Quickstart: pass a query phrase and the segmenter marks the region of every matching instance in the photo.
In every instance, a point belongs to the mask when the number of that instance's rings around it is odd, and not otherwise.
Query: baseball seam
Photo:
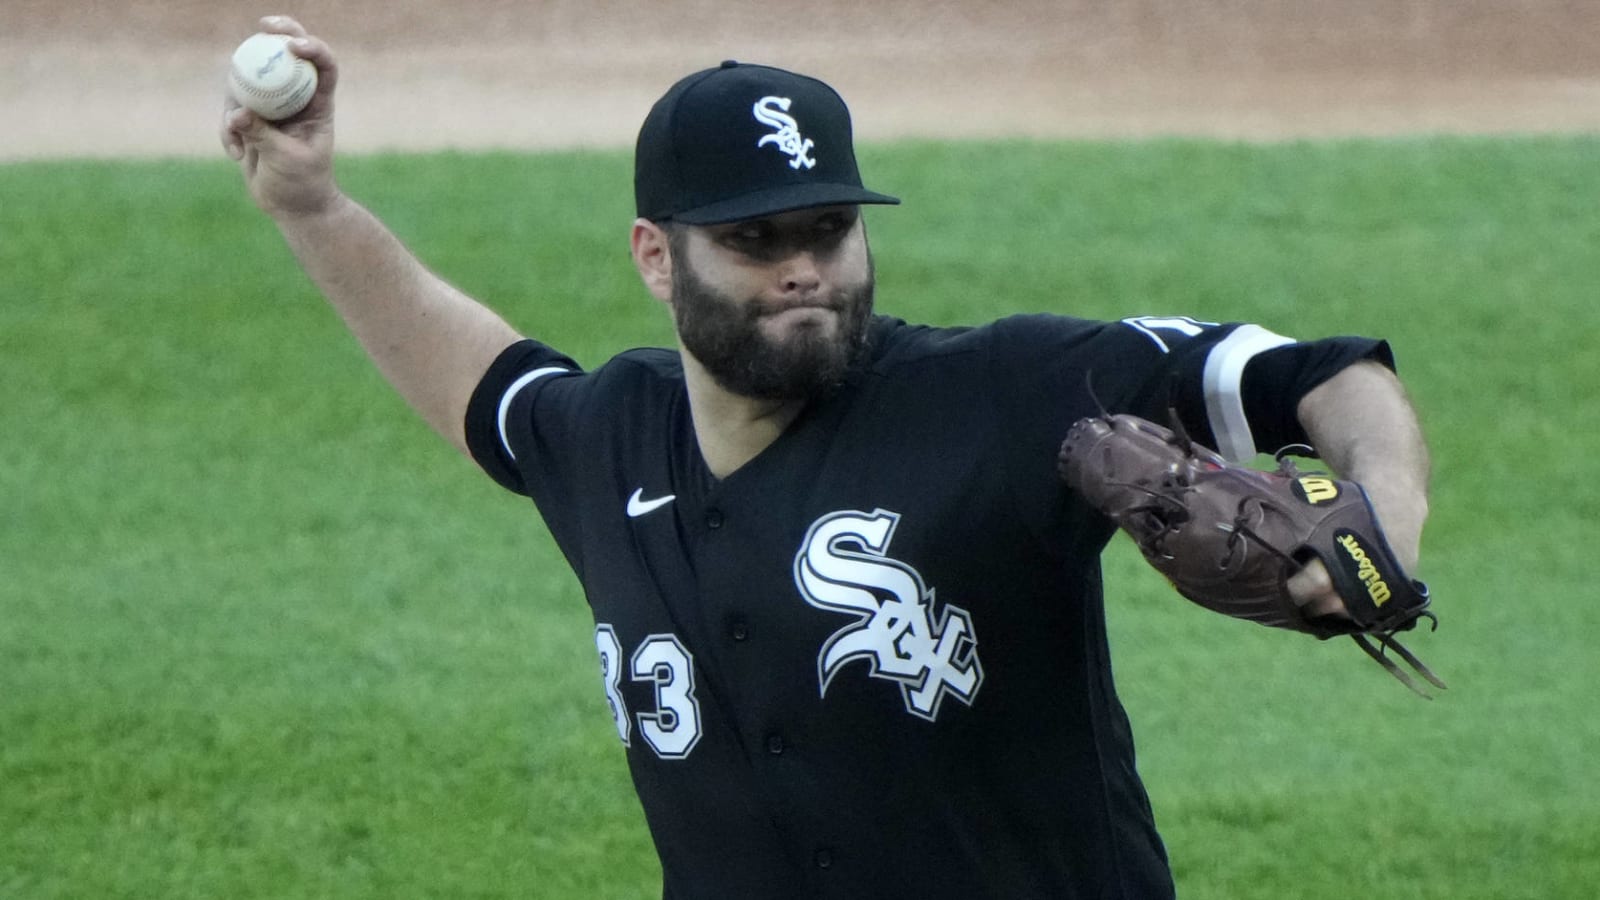
[[[262,99],[273,99],[295,94],[304,88],[309,81],[296,66],[298,77],[279,88],[275,90],[268,91],[251,84],[240,77],[237,68],[231,72],[233,86],[243,92]]]

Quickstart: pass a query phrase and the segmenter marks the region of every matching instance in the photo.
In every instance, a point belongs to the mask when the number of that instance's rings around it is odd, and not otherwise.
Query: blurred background
[[[466,0],[448,5],[418,0],[269,3],[203,0],[3,0],[0,4],[0,158],[150,154],[204,155],[216,152],[213,126],[227,54],[264,13],[290,13],[335,45],[344,66],[340,136],[346,150],[620,146],[631,142],[636,124],[660,90],[681,74],[733,57],[805,69],[832,81],[853,105],[863,137],[1136,136],[1163,134],[1257,138],[1433,132],[1524,132],[1600,128],[1600,4],[1587,0],[1128,0],[1113,3],[1082,0],[815,0],[802,4],[677,0],[642,4],[612,0]]]
[[[339,52],[340,181],[441,275],[588,366],[628,347],[672,342],[669,316],[643,293],[626,252],[633,133],[651,102],[678,76],[730,57],[794,67],[829,79],[854,107],[867,181],[907,200],[902,208],[869,211],[883,311],[919,322],[960,325],[1033,310],[1103,318],[1152,313],[1253,321],[1299,338],[1352,332],[1390,338],[1435,452],[1434,494],[1421,574],[1434,588],[1442,628],[1408,643],[1453,686],[1433,703],[1417,700],[1344,641],[1319,643],[1233,621],[1180,601],[1124,540],[1105,557],[1116,679],[1140,740],[1140,762],[1185,900],[1382,897],[1428,900],[1593,900],[1600,880],[1600,678],[1593,547],[1600,543],[1600,433],[1582,424],[1600,376],[1600,3],[1595,0],[1195,0],[749,3],[678,0],[298,2],[0,0],[0,900],[660,897],[660,873],[604,702],[587,605],[536,514],[437,441],[385,385],[245,194],[215,135],[227,55],[267,12],[296,15]]]

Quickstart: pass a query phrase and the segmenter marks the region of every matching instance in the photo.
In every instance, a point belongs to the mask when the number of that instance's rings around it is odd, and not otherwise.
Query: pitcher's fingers
[[[318,84],[316,94],[318,98],[331,95],[338,79],[338,66],[331,49],[325,41],[315,37],[298,37],[289,42],[290,49],[295,55],[312,63],[317,70]]]
[[[229,158],[235,161],[241,160],[244,154],[244,148],[243,141],[234,130],[224,123],[219,130],[219,136],[222,147]]]
[[[305,37],[309,32],[295,19],[286,15],[270,15],[260,19],[258,24],[260,29],[264,32],[290,35],[296,37]]]
[[[233,133],[247,157],[252,157],[264,149],[269,152],[281,152],[294,141],[272,123],[246,108],[239,108],[229,113],[223,126]]]
[[[224,111],[219,130],[219,134],[223,148],[232,159],[238,161],[243,158],[245,151],[245,143],[244,130],[249,127],[250,111],[232,102]]]
[[[1336,592],[1331,579],[1324,565],[1318,560],[1314,560],[1288,579],[1287,587],[1291,597],[1305,615],[1312,617],[1327,615],[1335,615],[1348,618],[1348,613],[1342,600]]]
[[[237,129],[233,124],[236,112],[241,108],[230,92],[224,89],[224,104],[218,132],[221,143],[225,151],[231,158],[238,160],[242,155],[242,140],[237,133]]]

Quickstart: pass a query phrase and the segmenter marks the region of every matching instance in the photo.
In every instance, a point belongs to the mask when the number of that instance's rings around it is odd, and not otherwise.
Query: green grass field
[[[451,453],[391,394],[301,274],[226,162],[20,164],[0,167],[0,899],[659,897],[659,874],[600,689],[586,605],[533,510]],[[1178,599],[1119,542],[1107,560],[1118,681],[1140,739],[1141,761],[1184,898],[1594,898],[1600,879],[1600,680],[1593,593],[1600,482],[1582,467],[1600,451],[1590,391],[1600,388],[1600,138],[1526,138],[1238,145],[1200,142],[899,144],[864,151],[868,182],[906,198],[904,207],[869,212],[884,312],[934,323],[968,323],[1038,309],[1104,318],[1155,312],[1255,321],[1297,337],[1359,332],[1390,337],[1435,449],[1434,509],[1420,574],[1433,584],[1441,628],[1410,643],[1453,687],[1432,704],[1415,699],[1345,642],[1320,643],[1218,617]],[[642,291],[625,253],[632,170],[626,154],[381,157],[343,160],[340,179],[443,275],[589,365],[625,347],[669,341],[667,314]]]

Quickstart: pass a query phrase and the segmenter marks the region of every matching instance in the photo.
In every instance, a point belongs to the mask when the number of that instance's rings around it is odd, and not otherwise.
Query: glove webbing
[[[1391,633],[1379,635],[1379,646],[1375,647],[1365,634],[1351,634],[1352,638],[1364,652],[1407,687],[1423,698],[1430,700],[1434,698],[1391,659],[1387,656],[1386,651],[1391,647],[1418,674],[1439,689],[1447,689],[1447,685],[1413,654]],[[1421,613],[1433,622],[1435,630],[1438,623],[1431,614]]]

